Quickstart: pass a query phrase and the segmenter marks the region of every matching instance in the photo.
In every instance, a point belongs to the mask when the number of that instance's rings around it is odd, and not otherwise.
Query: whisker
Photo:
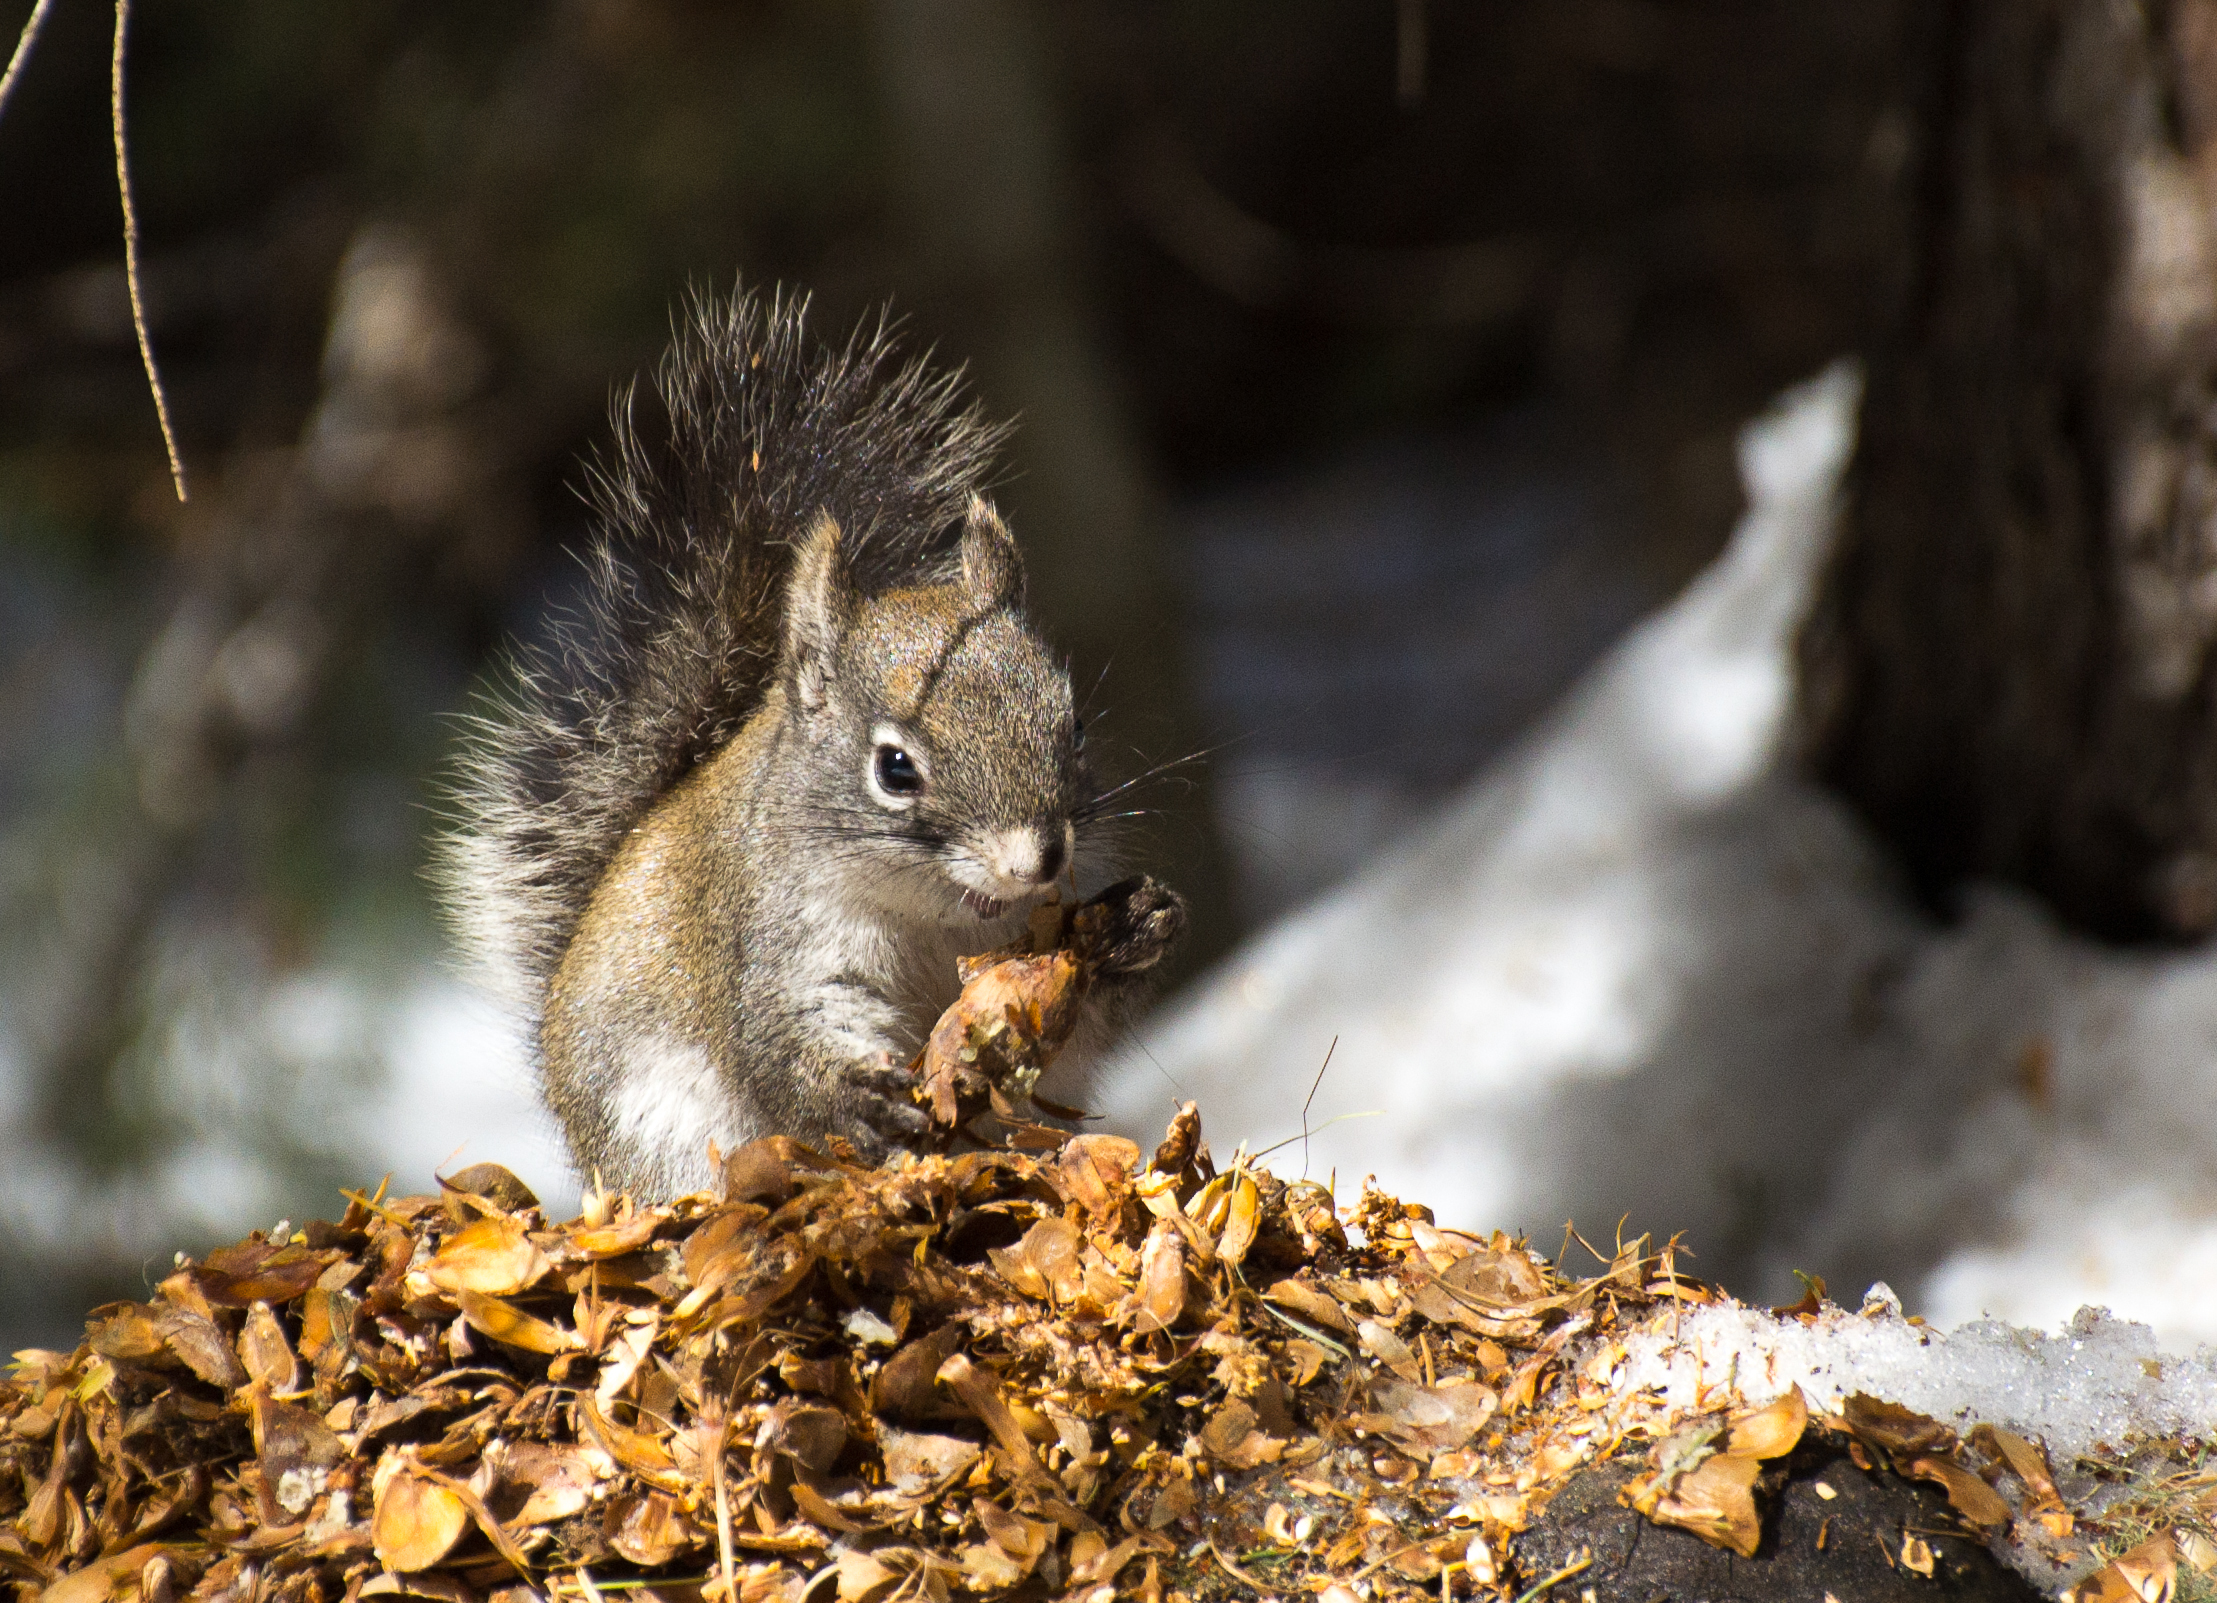
[[[1218,753],[1251,739],[1252,735],[1242,735],[1197,749],[1182,756],[1155,763],[1140,773],[1101,793],[1075,809],[1073,816],[1082,819],[1138,786],[1159,780],[1174,780],[1180,770],[1200,764]]]
[[[1093,712],[1095,698],[1100,692],[1106,680],[1112,664],[1104,663],[1079,705],[1079,713],[1084,714]],[[1096,716],[1105,718],[1112,709],[1104,708]]]

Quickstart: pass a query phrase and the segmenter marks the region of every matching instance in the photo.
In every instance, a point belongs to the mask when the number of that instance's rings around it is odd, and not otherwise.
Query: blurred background
[[[1834,852],[1789,858],[1852,883],[1868,941],[1779,915],[1851,974],[1671,1000],[1776,1021],[1731,1048],[1787,1082],[1702,1081],[1714,1042],[1618,1052],[1607,1110],[1525,1102],[1515,1146],[1580,1183],[1455,1189],[1478,1147],[1397,1160],[1388,1138],[1336,1158],[1343,1198],[1364,1162],[1412,1197],[1431,1183],[1551,1247],[1562,1222],[1693,1232],[1706,1270],[1755,1295],[1790,1294],[1792,1269],[1957,1290],[1960,1312],[2052,1313],[2020,1298],[2038,1231],[1994,1201],[2123,1070],[2023,1021],[2050,987],[2010,957],[2011,1005],[1956,1008],[1922,959],[2003,917],[2072,974],[2131,964],[2104,1017],[2189,974],[2217,911],[2208,646],[2217,616],[2207,125],[2217,88],[2209,7],[1735,0],[1297,0],[1028,5],[1012,0],[486,0],[474,5],[141,0],[131,27],[128,105],[149,318],[192,492],[177,503],[133,340],[107,113],[112,12],[58,0],[0,124],[0,1336],[65,1345],[91,1303],[149,1285],[173,1253],[340,1206],[335,1189],[491,1158],[574,1196],[505,1026],[454,965],[421,875],[457,721],[505,637],[538,633],[576,589],[583,475],[615,389],[652,365],[687,286],[804,286],[827,339],[887,302],[1019,432],[998,494],[1031,554],[1035,597],[1131,766],[1206,751],[1157,790],[1147,853],[1198,905],[1182,1020],[1204,1016],[1279,920],[1330,916],[1346,951],[1411,919],[1350,889],[1454,811],[1545,745],[1623,647],[1754,524],[1741,429],[1837,358],[1829,404],[1862,453],[1796,514],[1820,532],[1763,662],[1801,670],[1762,739]],[[1695,1125],[1765,1149],[1744,1163],[1688,1152],[1689,1191],[1626,1185],[1669,1161],[1565,1134],[1632,1123],[1664,1068]],[[1967,1131],[1950,1190],[1858,1120],[1902,1087],[2016,1113]],[[1254,1036],[1282,1122],[1348,1013]],[[1454,1052],[1380,1132],[1444,1110],[1497,1134],[1513,1095],[1452,1082]],[[1824,1082],[1837,1142],[1698,1112],[1725,1098],[1773,1112],[1797,1076]],[[1167,1073],[1210,1108],[1207,1052],[1119,1078],[1118,1118],[1159,1127]],[[2130,1137],[2174,1153],[2162,1194],[2202,1221],[2217,1165],[2161,1123]],[[2190,1009],[2156,1029],[2181,1076],[2137,1104],[2172,1108],[2216,1053]],[[1851,1227],[1827,1199],[1860,1173],[1914,1222]],[[1646,916],[1673,928],[1740,904],[1730,889]],[[2217,1312],[2150,1313],[2179,1340],[2217,1334]],[[1949,1026],[1947,1079],[1902,1009]],[[1466,1044],[1506,1026],[1481,1008],[1440,1027]],[[1321,1101],[1365,1112],[1361,1077]]]

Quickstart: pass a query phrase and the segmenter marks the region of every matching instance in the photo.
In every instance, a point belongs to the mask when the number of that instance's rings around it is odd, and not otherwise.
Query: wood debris
[[[1714,1544],[1752,1558],[1760,1542],[1760,1520],[1753,1492],[1764,1461],[1784,1457],[1798,1444],[1810,1420],[1806,1402],[1797,1385],[1776,1401],[1732,1420],[1697,1423],[1659,1443],[1653,1453],[1654,1472],[1626,1488],[1627,1502],[1653,1522],[1689,1530]]]
[[[386,1595],[452,1603],[852,1603],[964,1597],[1196,1603],[1237,1594],[1508,1599],[1570,1579],[1518,1574],[1516,1538],[1581,1468],[1646,1447],[1650,1471],[1622,1494],[1643,1515],[1747,1556],[1760,1546],[1763,1503],[1807,1429],[1831,1433],[1864,1466],[1937,1482],[1972,1533],[1993,1538],[2013,1521],[1994,1483],[2015,1476],[2027,1515],[2061,1538],[2073,1521],[2037,1443],[1984,1426],[1965,1444],[1938,1422],[1865,1396],[1814,1417],[1798,1389],[1760,1400],[1709,1393],[1694,1418],[1616,1380],[1628,1337],[1718,1297],[1640,1237],[1576,1280],[1517,1240],[1453,1231],[1367,1182],[1354,1206],[1237,1156],[1219,1171],[1188,1103],[1150,1158],[1130,1140],[1053,1131],[1033,1090],[1097,973],[1110,971],[1161,899],[1140,879],[1075,908],[1043,907],[1024,940],[965,965],[965,989],[918,1057],[918,1095],[950,1149],[880,1168],[778,1137],[722,1158],[722,1190],[651,1207],[596,1192],[577,1220],[552,1222],[517,1178],[492,1164],[455,1174],[436,1197],[351,1196],[343,1217],[180,1261],[148,1301],[98,1308],[74,1352],[24,1351],[0,1393],[0,1571],[27,1603],[354,1603]],[[2144,1544],[2088,1583],[2087,1598],[2167,1591],[2181,1547]],[[1898,1563],[1930,1571],[1930,1547],[1906,1531]]]
[[[1637,1242],[1595,1278],[1569,1282],[1520,1242],[1455,1233],[1374,1188],[1343,1218],[1324,1189],[1238,1161],[1218,1172],[1189,1105],[1151,1161],[1119,1137],[1078,1135],[1050,1149],[924,1156],[881,1171],[780,1138],[729,1155],[723,1191],[651,1208],[596,1194],[578,1220],[551,1223],[515,1177],[489,1164],[452,1177],[439,1197],[353,1196],[343,1218],[182,1261],[147,1301],[97,1309],[76,1351],[22,1353],[0,1399],[0,1571],[49,1603],[206,1599],[338,1603],[388,1594],[469,1603],[643,1595],[670,1603],[976,1596],[1210,1598],[1252,1573],[1283,1589],[1360,1577],[1370,1598],[1441,1593],[1441,1578],[1494,1591],[1492,1552],[1545,1488],[1527,1460],[1550,1441],[1560,1475],[1599,1449],[1562,1369],[1574,1333],[1606,1333],[1655,1306],[1651,1283],[1692,1286]],[[1524,1471],[1500,1473],[1511,1444],[1527,1451]],[[1271,1504],[1243,1513],[1241,1488]]]
[[[1011,1133],[1052,1144],[1053,1134],[1037,1122],[1035,1109],[1065,1120],[1079,1117],[1079,1111],[1037,1101],[1034,1091],[1044,1070],[1068,1043],[1079,1023],[1084,998],[1100,977],[1149,967],[1160,956],[1162,924],[1182,918],[1176,899],[1160,882],[1142,874],[1119,882],[1079,905],[1050,901],[1033,909],[1026,932],[1006,946],[957,961],[963,991],[939,1018],[911,1069],[918,1081],[914,1094],[942,1147],[966,1137],[989,1145],[996,1134]]]

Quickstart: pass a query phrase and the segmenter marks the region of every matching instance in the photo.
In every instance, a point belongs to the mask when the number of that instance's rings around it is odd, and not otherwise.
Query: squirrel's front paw
[[[1181,937],[1188,919],[1185,901],[1177,892],[1151,876],[1139,875],[1117,883],[1093,898],[1087,910],[1099,909],[1099,922],[1088,931],[1090,954],[1099,972],[1105,975],[1134,975],[1155,967]]]
[[[856,1062],[847,1068],[844,1103],[849,1118],[843,1132],[866,1159],[879,1163],[896,1150],[921,1150],[931,1130],[927,1113],[913,1101],[914,1077],[882,1053],[875,1061]]]

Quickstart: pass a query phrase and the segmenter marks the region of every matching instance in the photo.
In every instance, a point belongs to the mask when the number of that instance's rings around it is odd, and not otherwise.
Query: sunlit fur
[[[539,1049],[544,1083],[581,1168],[653,1196],[706,1183],[709,1138],[727,1148],[764,1133],[843,1136],[874,1155],[922,1134],[900,1071],[955,988],[954,958],[1008,939],[1043,886],[1020,874],[1051,842],[1066,884],[1099,882],[1094,800],[1080,762],[1068,673],[1023,615],[1023,562],[981,487],[999,432],[962,405],[952,381],[896,361],[883,325],[835,352],[809,346],[800,306],[744,297],[696,300],[658,377],[668,444],[650,449],[627,395],[617,408],[615,451],[593,482],[601,525],[584,616],[550,650],[520,654],[512,692],[488,706],[472,732],[440,873],[459,924],[524,1014]],[[927,778],[916,796],[890,799],[869,780],[877,744],[895,730]],[[1113,984],[1096,994],[1103,1011],[1120,1004]]]

